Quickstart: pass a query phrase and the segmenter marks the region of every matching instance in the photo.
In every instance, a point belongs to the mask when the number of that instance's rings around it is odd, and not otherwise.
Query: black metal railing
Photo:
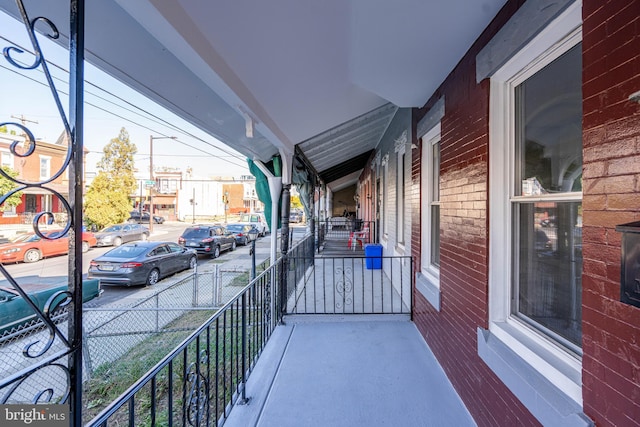
[[[290,256],[290,275],[286,294],[287,299],[282,307],[287,314],[410,314],[412,303],[413,273],[413,261],[411,257],[384,257],[378,252],[372,256],[358,257],[323,257],[313,258]]]
[[[375,243],[374,239],[375,233],[375,221],[365,221],[360,219],[356,219],[341,217],[334,217],[318,222],[317,226],[318,242],[318,248],[333,248],[336,244],[341,245],[344,243],[346,248],[354,250],[363,250],[365,244]]]
[[[141,378],[93,419],[88,420],[87,426],[128,425],[216,425],[226,419],[233,404],[245,401],[245,382],[277,323],[281,320],[280,310],[274,310],[273,302],[278,301],[278,274],[282,263],[281,259],[263,272]]]

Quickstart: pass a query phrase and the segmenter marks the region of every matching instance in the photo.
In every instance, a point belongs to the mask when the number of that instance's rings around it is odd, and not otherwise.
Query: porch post
[[[85,4],[84,0],[70,0],[70,37],[69,42],[70,64],[69,89],[69,102],[71,158],[69,172],[69,200],[71,208],[71,229],[69,235],[70,247],[68,260],[69,274],[69,290],[72,295],[71,306],[69,312],[68,331],[71,350],[69,361],[70,385],[70,406],[71,414],[70,425],[78,426],[82,425],[82,341],[83,337],[82,308],[82,218],[83,182],[83,132],[84,58],[84,40]]]
[[[280,306],[280,314],[286,313],[286,307],[288,283],[289,261],[288,255],[289,247],[289,238],[290,194],[292,175],[293,153],[288,153],[281,149],[280,151],[282,162],[282,200],[281,219],[282,223],[281,238],[281,252],[283,260],[283,269],[280,276],[280,293],[281,297]]]

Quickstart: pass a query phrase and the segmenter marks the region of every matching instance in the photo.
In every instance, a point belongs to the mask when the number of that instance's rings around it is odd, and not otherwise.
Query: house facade
[[[14,154],[11,150],[11,144],[15,141],[25,141],[23,136],[0,133],[0,159],[2,166],[7,166],[18,173],[17,178],[26,182],[42,182],[48,180],[63,169],[69,150],[67,138],[62,136],[54,143],[38,140],[35,144],[34,154],[23,157]],[[30,223],[36,213],[46,211],[56,214],[66,214],[64,207],[59,198],[53,192],[37,188],[28,188],[22,191],[21,202],[18,206],[13,207],[5,206],[0,219],[0,223],[11,224]],[[69,179],[67,170],[51,182],[48,186],[65,198],[68,198]]]
[[[555,2],[509,1],[421,109],[399,109],[359,180],[358,193],[364,219],[378,221],[379,240],[386,255],[411,254],[416,262],[413,319],[478,425],[638,425],[640,418],[640,307],[621,301],[621,234],[615,226],[639,220],[637,191],[640,129],[640,106],[636,100],[640,85],[640,2],[559,1]]]

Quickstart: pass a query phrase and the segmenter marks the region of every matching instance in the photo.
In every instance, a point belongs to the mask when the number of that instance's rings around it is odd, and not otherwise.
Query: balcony
[[[328,231],[324,235],[324,247],[333,247],[330,256],[323,252],[314,256],[315,239],[309,236],[256,278],[115,401],[87,423],[92,426],[113,425],[121,423],[132,425],[162,424],[171,420],[173,425],[285,426],[316,425],[474,425],[473,421],[411,319],[412,277],[413,265],[411,257],[386,257],[363,254],[359,247],[354,251],[349,242]]]

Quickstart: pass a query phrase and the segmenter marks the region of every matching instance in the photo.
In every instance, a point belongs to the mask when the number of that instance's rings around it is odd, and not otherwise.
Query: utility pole
[[[150,160],[149,181],[155,181],[153,171],[153,141],[160,139],[178,139],[174,136],[166,137],[168,136],[155,137],[152,135],[150,135]],[[149,216],[150,217],[149,228],[150,233],[154,232],[153,231],[154,215],[153,192],[155,186],[149,186],[149,197],[150,201]]]

